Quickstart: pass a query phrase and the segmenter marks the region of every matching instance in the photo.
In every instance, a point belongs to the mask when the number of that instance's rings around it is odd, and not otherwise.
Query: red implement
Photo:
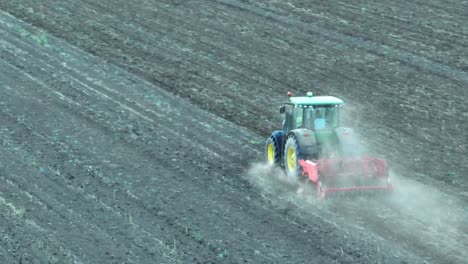
[[[373,157],[364,156],[357,158],[326,158],[314,161],[308,160],[299,160],[299,164],[302,168],[302,174],[317,186],[317,192],[320,197],[325,197],[327,193],[337,192],[367,190],[392,190],[392,185],[390,184],[387,169],[387,164],[385,160]]]

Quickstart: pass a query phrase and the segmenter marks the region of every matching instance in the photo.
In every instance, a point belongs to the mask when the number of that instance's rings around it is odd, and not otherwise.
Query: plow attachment
[[[299,164],[302,168],[302,175],[306,177],[317,186],[317,192],[318,196],[324,198],[327,193],[357,191],[380,190],[385,190],[389,191],[393,189],[390,183],[387,168],[387,164],[385,160],[377,158],[364,156],[357,158],[327,158],[316,161],[304,160],[299,160]]]

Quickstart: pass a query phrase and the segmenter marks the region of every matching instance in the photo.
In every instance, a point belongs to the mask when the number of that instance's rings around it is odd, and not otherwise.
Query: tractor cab
[[[283,104],[280,108],[280,113],[285,114],[283,124],[283,131],[287,133],[288,131],[300,128],[309,129],[315,131],[329,131],[339,127],[340,125],[340,120],[339,109],[343,102],[342,100],[332,96],[313,96],[312,92],[308,92],[307,96],[299,97],[290,97],[288,103]]]

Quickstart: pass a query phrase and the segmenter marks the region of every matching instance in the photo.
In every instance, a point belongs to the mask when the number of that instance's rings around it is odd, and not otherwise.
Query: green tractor
[[[271,165],[284,167],[286,174],[291,177],[297,177],[304,176],[316,184],[320,195],[324,196],[326,192],[333,192],[343,190],[366,189],[391,189],[388,177],[386,161],[378,158],[368,157],[360,153],[360,146],[352,129],[340,126],[340,109],[344,102],[340,99],[332,96],[313,96],[312,92],[308,92],[306,96],[292,97],[288,91],[289,102],[280,105],[280,113],[284,115],[282,130],[274,131],[266,141],[265,150],[266,161]],[[338,186],[338,182],[347,182],[344,186]]]

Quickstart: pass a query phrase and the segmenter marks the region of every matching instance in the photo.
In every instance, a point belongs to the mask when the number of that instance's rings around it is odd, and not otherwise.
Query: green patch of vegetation
[[[264,144],[264,142],[259,140],[250,140],[250,144],[255,145],[260,145]]]
[[[37,33],[32,33],[29,31],[18,25],[16,25],[14,29],[18,32],[20,36],[33,39],[36,43],[42,46],[47,46],[48,44],[48,40],[47,36],[44,32],[40,31],[36,32]]]
[[[38,35],[33,35],[32,37],[38,44],[42,46],[46,46],[47,44],[47,36],[43,33],[42,32]]]

